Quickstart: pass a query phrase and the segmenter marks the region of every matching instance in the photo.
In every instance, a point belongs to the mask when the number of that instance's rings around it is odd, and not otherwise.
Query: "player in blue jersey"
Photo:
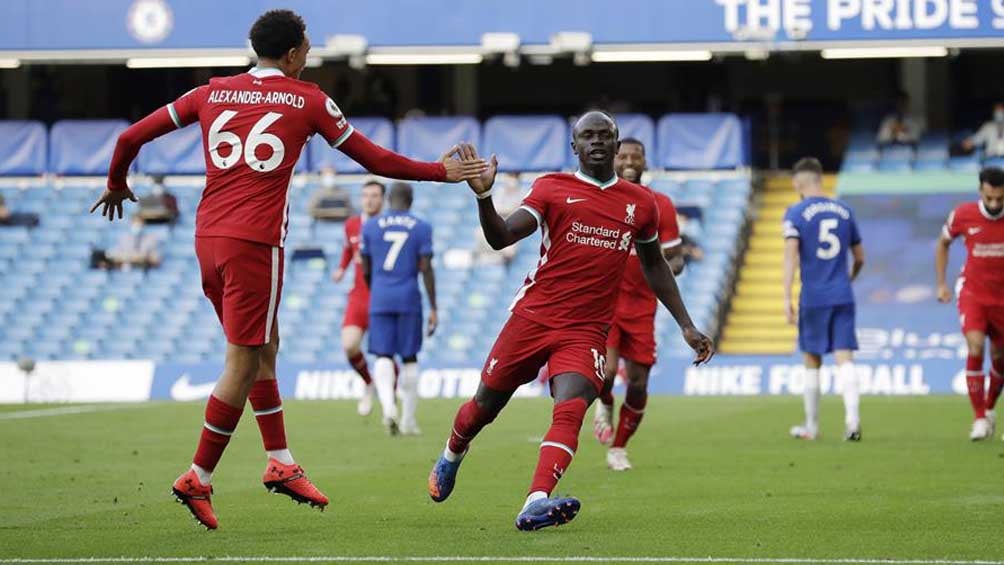
[[[397,183],[391,186],[388,198],[388,210],[366,222],[362,230],[361,255],[363,272],[370,291],[369,352],[377,357],[374,364],[373,381],[382,407],[384,423],[390,434],[416,435],[420,433],[416,419],[418,379],[417,355],[421,347],[423,335],[423,309],[417,279],[421,274],[430,305],[427,333],[431,337],[438,324],[434,273],[432,265],[433,246],[431,225],[409,212],[413,201],[412,187],[405,183]],[[400,424],[395,396],[394,355],[400,356],[403,366],[399,384],[402,399]]]
[[[845,405],[846,440],[858,442],[861,438],[858,381],[853,363],[853,351],[858,348],[855,332],[855,303],[851,283],[861,271],[864,263],[864,252],[853,212],[845,203],[826,197],[823,192],[821,163],[815,158],[806,158],[797,162],[793,169],[793,185],[803,200],[786,211],[783,224],[784,247],[784,292],[786,315],[789,324],[798,324],[799,344],[805,362],[805,389],[804,394],[805,424],[791,428],[791,433],[795,438],[815,440],[819,433],[818,409],[820,390],[819,372],[823,355],[832,352],[837,363],[837,382],[842,391]],[[799,309],[797,315],[792,302],[792,288],[796,265],[800,266],[802,283]],[[853,264],[848,267],[848,252],[853,256]]]

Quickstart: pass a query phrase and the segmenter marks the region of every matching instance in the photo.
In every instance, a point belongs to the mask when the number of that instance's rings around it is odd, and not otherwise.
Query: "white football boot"
[[[991,437],[992,431],[992,426],[987,418],[979,418],[974,420],[969,437],[971,441],[980,441]]]
[[[790,434],[794,439],[811,440],[816,440],[819,436],[818,427],[806,424],[794,426],[790,429]]]
[[[625,448],[610,448],[607,453],[607,463],[609,468],[614,471],[626,471],[632,469],[632,466],[627,456]]]
[[[373,383],[366,385],[363,394],[360,398],[357,405],[357,411],[360,416],[365,417],[369,415],[372,412],[374,395],[375,393]]]
[[[612,444],[614,433],[612,418],[613,418],[613,409],[601,402],[597,402],[594,418],[594,437],[603,445],[608,446]]]

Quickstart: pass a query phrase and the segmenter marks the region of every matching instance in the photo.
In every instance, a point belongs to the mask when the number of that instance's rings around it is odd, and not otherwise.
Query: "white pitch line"
[[[137,563],[251,562],[264,563],[316,563],[339,562],[366,563],[422,562],[452,563],[465,562],[536,563],[722,563],[809,565],[815,564],[824,565],[1004,565],[1004,561],[994,560],[907,559],[847,558],[745,558],[660,556],[644,557],[622,556],[577,556],[555,557],[533,556],[316,556],[305,557],[287,556],[232,556],[212,557],[194,556],[190,557],[99,557],[77,558],[0,558],[0,563],[23,564]]]
[[[68,406],[51,408],[28,410],[18,410],[0,413],[0,421],[5,420],[9,420],[28,419],[96,412],[119,410],[132,407],[134,405],[121,405],[117,406],[97,405],[84,405],[82,406]]]

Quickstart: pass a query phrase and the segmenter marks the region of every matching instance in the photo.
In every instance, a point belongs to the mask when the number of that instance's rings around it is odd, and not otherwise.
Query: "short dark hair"
[[[979,180],[981,185],[985,183],[996,188],[999,187],[1004,187],[1004,169],[997,167],[987,167],[982,169],[979,175]]]
[[[640,147],[643,155],[645,155],[646,151],[645,145],[641,141],[636,138],[632,137],[627,137],[620,139],[620,144],[627,144],[636,145]]]
[[[253,49],[259,58],[279,59],[291,49],[298,47],[304,43],[306,26],[302,18],[291,10],[280,9],[267,11],[258,18],[251,28],[249,36]]]
[[[389,200],[393,203],[398,203],[410,208],[413,203],[413,188],[409,183],[403,182],[396,182],[391,185]]]
[[[823,168],[819,160],[813,157],[805,157],[796,162],[792,169],[792,174],[796,174],[804,172],[814,173],[818,176],[823,175]]]
[[[375,180],[371,180],[363,184],[363,188],[367,186],[377,186],[380,190],[382,197],[386,192],[386,188],[384,184],[380,182]]]

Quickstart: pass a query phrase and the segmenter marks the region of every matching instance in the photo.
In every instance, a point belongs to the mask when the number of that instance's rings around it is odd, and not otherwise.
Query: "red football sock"
[[[214,396],[210,396],[205,411],[205,420],[199,443],[192,462],[210,473],[214,470],[238,424],[243,411],[243,407],[233,407],[221,401]]]
[[[620,448],[624,448],[630,438],[635,432],[640,424],[644,414],[644,410],[647,403],[647,390],[643,388],[637,388],[628,386],[626,396],[619,413],[619,420],[614,441],[611,447]]]
[[[460,407],[456,415],[448,443],[448,447],[451,452],[458,454],[464,453],[473,439],[485,426],[493,421],[497,415],[481,408],[473,398]]]
[[[983,363],[982,357],[968,356],[966,364],[967,385],[970,400],[974,413],[975,418],[979,419],[985,417],[986,403],[985,405],[984,382],[984,377],[982,369]]]
[[[990,410],[994,409],[997,401],[1004,387],[1004,357],[992,360],[992,367],[990,373],[990,382],[986,400],[986,409]]]
[[[277,381],[273,379],[257,380],[253,385],[249,394],[249,400],[252,406],[261,434],[265,450],[270,451],[283,449],[287,447],[281,398],[279,393]]]
[[[550,495],[559,480],[566,471],[571,462],[577,447],[579,434],[588,406],[587,402],[580,397],[556,403],[553,410],[552,423],[541,445],[538,462],[529,492],[544,492]]]
[[[371,385],[372,381],[365,356],[360,351],[348,359],[351,365],[367,385]]]

